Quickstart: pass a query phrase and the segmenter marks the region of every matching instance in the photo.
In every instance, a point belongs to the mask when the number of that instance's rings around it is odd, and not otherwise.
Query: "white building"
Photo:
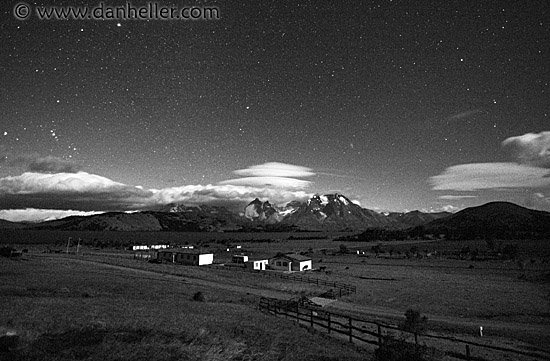
[[[233,255],[232,258],[232,263],[243,264],[247,262],[248,262],[248,256],[246,255]]]
[[[186,249],[167,249],[158,251],[157,255],[157,259],[161,261],[165,261],[175,263],[189,265],[208,265],[213,263],[213,253],[207,253],[194,250]]]
[[[287,271],[303,271],[312,269],[312,261],[310,257],[294,254],[285,254],[279,253],[274,257],[269,260],[269,265],[270,269],[276,270]]]
[[[250,260],[247,262],[245,264],[248,269],[256,270],[260,270],[261,271],[266,270],[269,266],[269,260],[265,259],[262,259],[258,260]]]

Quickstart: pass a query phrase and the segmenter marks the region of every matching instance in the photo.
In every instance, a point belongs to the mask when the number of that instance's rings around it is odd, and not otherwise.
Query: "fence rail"
[[[330,312],[315,308],[310,308],[299,302],[292,300],[288,301],[268,298],[260,298],[259,309],[270,314],[292,319],[299,324],[315,329],[319,329],[330,334],[337,334],[346,338],[350,343],[374,345],[380,347],[388,337],[404,336],[408,340],[414,340],[414,344],[421,345],[440,352],[446,356],[456,359],[475,361],[497,360],[517,360],[519,356],[526,360],[550,360],[550,354],[544,351],[536,352],[531,352],[484,344],[450,337],[417,333],[405,331],[398,327],[373,321]]]
[[[338,290],[331,293],[335,297],[341,297],[356,293],[356,286],[340,282],[326,280],[318,278],[294,274],[288,274],[275,271],[264,271],[254,270],[244,267],[234,267],[213,265],[212,267],[219,269],[234,271],[244,271],[270,277],[279,278],[296,282],[300,282],[332,287]]]

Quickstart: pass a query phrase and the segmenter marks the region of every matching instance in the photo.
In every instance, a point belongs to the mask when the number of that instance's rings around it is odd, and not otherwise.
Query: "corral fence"
[[[403,330],[398,327],[371,320],[334,313],[323,310],[319,307],[312,307],[311,303],[300,300],[282,300],[267,298],[261,298],[259,304],[260,311],[291,319],[299,324],[309,328],[322,331],[339,338],[344,339],[359,346],[366,346],[371,345],[381,347],[389,340],[402,340],[411,346],[415,345],[438,355],[440,359],[455,359],[477,361],[500,360],[550,360],[550,354],[543,351],[532,352],[490,345],[444,336],[416,333]]]
[[[219,269],[234,271],[243,271],[261,275],[271,277],[278,278],[295,282],[298,282],[314,284],[318,286],[325,286],[332,287],[336,289],[326,294],[326,298],[332,296],[332,298],[345,296],[356,293],[356,286],[349,284],[312,277],[296,274],[289,274],[276,271],[264,271],[254,270],[244,267],[214,266],[210,266]]]

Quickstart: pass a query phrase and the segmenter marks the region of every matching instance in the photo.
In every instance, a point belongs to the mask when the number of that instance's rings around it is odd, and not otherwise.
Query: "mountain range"
[[[343,195],[337,194],[315,195],[304,202],[292,201],[281,207],[255,198],[239,213],[232,212],[223,207],[202,205],[198,206],[188,206],[180,204],[173,204],[159,210],[128,213],[114,212],[85,216],[72,216],[57,220],[28,224],[10,222],[0,220],[0,228],[64,230],[111,231],[181,231],[212,232],[299,231],[341,231],[364,232],[356,238],[361,240],[413,238],[418,237],[434,237],[450,239],[492,238],[537,238],[550,235],[550,213],[532,210],[508,202],[493,202],[477,207],[467,208],[454,214],[450,213],[426,213],[418,211],[403,213],[379,213],[359,206]]]
[[[292,227],[302,230],[320,231],[324,230],[339,231],[355,231],[370,228],[407,228],[420,225],[436,219],[450,215],[450,213],[425,213],[417,211],[406,213],[398,213],[382,214],[359,206],[343,195],[337,194],[315,195],[305,202],[294,201],[281,208],[274,206],[267,201],[262,203],[258,198],[254,200],[245,208],[244,217],[259,225],[265,224]]]
[[[119,212],[111,212],[87,216],[70,216],[65,218],[37,223],[26,223],[0,222],[0,228],[23,228],[56,230],[123,231],[272,231],[359,231],[374,227],[381,228],[399,229],[421,225],[432,220],[446,216],[451,213],[426,213],[418,212],[382,214],[359,206],[340,194],[317,195],[304,202],[292,201],[281,207],[255,198],[240,212],[233,212],[220,206],[171,204],[158,210],[129,213]]]

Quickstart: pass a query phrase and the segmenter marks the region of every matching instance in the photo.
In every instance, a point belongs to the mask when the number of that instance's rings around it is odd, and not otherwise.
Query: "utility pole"
[[[76,253],[78,256],[79,252],[79,251],[81,239],[79,236],[77,247]]]
[[[67,256],[69,252],[69,248],[72,238],[72,237],[69,237],[68,240],[66,250],[66,251]]]

